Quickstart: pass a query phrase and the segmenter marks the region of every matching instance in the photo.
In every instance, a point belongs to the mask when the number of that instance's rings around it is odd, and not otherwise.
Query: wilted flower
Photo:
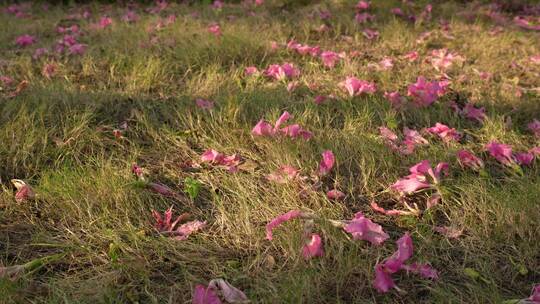
[[[196,221],[198,220],[187,222],[178,226],[179,223],[185,220],[190,216],[186,213],[180,215],[172,222],[173,207],[171,206],[163,215],[152,209],[152,215],[155,221],[154,228],[161,233],[172,237],[176,240],[185,240],[193,233],[205,227],[207,222]]]
[[[324,256],[324,251],[323,247],[322,240],[319,234],[318,234],[313,233],[310,238],[308,242],[303,246],[302,251],[303,256],[305,259],[309,259],[315,257],[320,257]]]
[[[329,173],[334,165],[335,161],[335,157],[332,151],[328,150],[327,150],[322,153],[322,159],[319,165],[319,175],[323,176]]]
[[[448,164],[443,162],[438,164],[435,169],[432,168],[428,160],[424,160],[409,169],[411,174],[399,180],[391,186],[391,189],[395,190],[401,193],[409,194],[425,188],[432,188],[436,184],[440,183],[440,178],[442,173],[447,173],[448,169]]]
[[[241,161],[239,154],[235,154],[227,156],[212,149],[207,149],[201,156],[201,161],[209,163],[213,165],[225,167],[229,172],[234,172],[238,171],[238,166]]]
[[[330,51],[323,51],[320,56],[322,60],[324,65],[329,68],[333,68],[338,60],[342,57],[338,54],[334,52]]]
[[[461,61],[465,60],[460,56],[450,52],[449,53],[448,49],[438,49],[432,51],[431,64],[438,70],[444,71],[445,70],[451,67],[455,60],[456,61]]]
[[[331,189],[333,190],[328,191],[326,195],[329,200],[333,200],[337,201],[341,200],[345,198],[345,194],[342,192],[336,189]]]
[[[348,221],[346,225],[344,226],[344,230],[352,235],[354,240],[362,240],[369,241],[373,245],[377,246],[382,244],[385,240],[389,238],[388,234],[384,232],[381,226],[364,217],[364,216],[361,212],[357,212],[352,220]]]
[[[258,73],[259,72],[257,68],[254,66],[249,66],[251,67],[246,67],[244,73],[248,76],[250,76]]]
[[[16,38],[16,44],[21,47],[25,47],[33,44],[37,41],[35,37],[27,34],[23,35],[22,35]]]
[[[408,96],[412,97],[414,102],[419,106],[425,107],[430,105],[436,101],[438,97],[443,95],[445,91],[445,85],[442,83],[437,81],[427,82],[424,77],[421,76],[417,78],[417,82],[408,86]]]
[[[484,165],[483,161],[472,153],[466,150],[459,150],[457,154],[459,164],[463,167],[467,167],[471,168],[475,170],[479,170],[483,168],[485,166]]]
[[[275,123],[274,127],[268,122],[263,119],[260,120],[251,131],[252,135],[257,136],[273,136],[281,133],[286,136],[293,138],[301,137],[307,140],[312,137],[312,133],[304,129],[299,125],[295,124],[284,127],[281,128],[281,125],[288,121],[291,116],[286,110]]]
[[[361,10],[365,10],[369,9],[370,5],[370,2],[368,1],[361,0],[357,3],[356,8],[356,9]]]
[[[209,282],[208,287],[200,284],[195,287],[193,294],[192,300],[192,304],[220,304],[222,303],[221,299],[228,303],[244,304],[250,302],[246,295],[241,291],[226,281],[222,279],[214,279]]]
[[[535,119],[527,125],[528,129],[538,138],[540,138],[540,121],[539,121],[536,119]]]
[[[285,63],[281,65],[277,64],[270,65],[264,72],[264,75],[268,77],[272,78],[276,80],[282,80],[287,78],[290,79],[299,76],[300,72],[293,64],[289,63]]]
[[[296,179],[299,175],[300,170],[291,166],[285,165],[284,165],[274,172],[266,176],[267,180],[282,184],[290,181]]]
[[[401,108],[406,101],[406,100],[399,92],[395,91],[396,92],[386,92],[384,93],[384,97],[390,102],[393,108],[397,109]]]
[[[12,179],[11,182],[15,187],[17,190],[15,194],[15,198],[16,202],[20,203],[26,201],[35,199],[35,193],[32,187],[22,180],[18,179]]]
[[[376,30],[367,28],[368,29],[364,29],[362,32],[365,37],[370,40],[375,39],[379,37],[379,32]]]
[[[208,110],[213,109],[214,105],[214,102],[209,100],[206,100],[201,98],[197,98],[195,102],[197,106],[198,107],[202,109],[206,109]]]
[[[345,81],[341,82],[339,85],[345,88],[351,97],[353,96],[357,96],[363,93],[373,93],[376,91],[376,87],[375,83],[362,80],[358,79],[354,77],[347,77]]]
[[[373,21],[375,18],[375,16],[366,12],[360,12],[356,14],[355,17],[356,22],[361,23],[365,23],[371,21]]]
[[[512,147],[510,146],[505,144],[501,144],[495,141],[492,141],[485,146],[486,150],[490,153],[491,156],[495,158],[501,163],[507,165],[513,164]]]
[[[217,37],[221,36],[222,35],[221,28],[219,24],[213,24],[208,27],[208,31],[213,34]]]
[[[460,133],[456,131],[456,129],[448,127],[448,126],[440,123],[436,123],[435,126],[425,129],[430,133],[438,136],[446,143],[448,143],[452,141],[457,141],[461,138],[461,134]]]

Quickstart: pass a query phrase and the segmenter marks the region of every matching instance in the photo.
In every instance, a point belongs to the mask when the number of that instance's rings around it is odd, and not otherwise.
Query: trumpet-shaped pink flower
[[[375,279],[373,283],[374,287],[380,292],[383,293],[387,292],[391,289],[396,287],[391,275],[401,270],[405,270],[408,273],[413,273],[418,274],[425,278],[432,279],[438,279],[438,272],[430,266],[426,264],[421,264],[413,263],[409,265],[404,263],[411,258],[413,254],[413,246],[412,239],[407,231],[396,243],[398,247],[397,251],[390,257],[383,262],[375,266]]]
[[[525,152],[521,153],[518,153],[514,154],[514,158],[517,164],[526,166],[531,165],[534,159],[534,154],[529,152]]]
[[[432,53],[431,62],[434,67],[438,70],[442,70],[443,71],[451,67],[454,61],[463,61],[463,58],[460,56],[449,52],[448,49],[439,49],[437,50],[433,50]]]
[[[177,217],[175,221],[171,222],[172,221],[173,207],[171,206],[165,213],[164,211],[163,217],[161,214],[154,210],[152,210],[152,215],[155,219],[154,228],[160,232],[169,232],[173,231],[178,223],[188,217],[188,215],[187,214],[183,214]]]
[[[266,225],[266,237],[269,241],[273,239],[273,229],[274,229],[284,223],[293,219],[303,216],[303,213],[299,210],[292,210],[275,218]]]
[[[22,35],[16,38],[16,44],[21,47],[25,47],[33,44],[37,41],[35,37],[27,34],[23,35]]]
[[[238,303],[238,304],[250,302],[245,294],[240,290],[233,286],[225,280],[221,279],[214,279],[209,282],[207,287],[200,284],[196,286],[193,294],[192,303],[195,304],[219,304],[223,303],[220,298],[220,296],[227,303]]]
[[[425,107],[430,105],[436,101],[438,97],[443,95],[445,91],[444,86],[445,88],[445,84],[437,81],[427,82],[424,77],[420,76],[417,80],[417,82],[408,86],[408,96],[411,96],[413,100],[418,106]]]
[[[492,141],[485,146],[486,150],[490,153],[490,155],[496,159],[501,163],[507,165],[513,163],[512,149],[511,145],[501,144],[495,141]]]
[[[361,0],[357,3],[356,8],[356,9],[361,10],[365,10],[369,9],[370,5],[370,2],[368,1]]]
[[[212,24],[208,27],[208,31],[213,34],[217,37],[220,37],[222,35],[221,28],[219,24]]]
[[[323,51],[320,56],[323,62],[324,66],[328,67],[329,68],[333,68],[335,65],[340,59],[341,58],[340,55],[334,52],[330,51]]]
[[[373,21],[375,18],[375,16],[366,12],[360,12],[356,14],[355,17],[356,22],[361,23],[365,23],[371,21]]]
[[[198,107],[202,109],[206,109],[208,110],[213,109],[214,106],[214,102],[209,100],[206,100],[201,98],[197,98],[196,101],[197,108]]]
[[[527,125],[528,129],[536,136],[534,137],[540,138],[540,121],[536,119],[535,119]]]
[[[319,175],[323,176],[329,173],[333,167],[335,162],[335,157],[332,151],[328,150],[327,150],[322,153],[322,159],[320,163],[319,164]]]
[[[440,123],[436,123],[435,126],[425,129],[430,133],[439,136],[444,142],[448,143],[452,141],[457,141],[461,138],[461,134],[460,133],[456,131],[456,129],[448,127],[448,126]]]
[[[427,159],[422,161],[409,169],[411,174],[397,181],[397,182],[390,186],[390,188],[401,193],[409,194],[425,188],[431,188],[435,184],[439,184],[441,175],[443,173],[447,174],[448,168],[448,164],[443,162],[438,164],[434,170]],[[428,176],[431,177],[431,181],[428,180]]]
[[[361,212],[357,212],[352,220],[348,221],[347,225],[344,228],[344,230],[352,235],[354,240],[362,240],[369,241],[373,245],[378,246],[382,244],[385,240],[389,238],[388,234],[384,232],[381,226],[364,217],[364,216]]]
[[[263,119],[261,119],[254,127],[251,132],[253,135],[258,136],[271,136],[275,134],[273,126],[269,123],[267,122]]]
[[[479,158],[472,153],[466,150],[459,150],[457,154],[459,164],[463,167],[466,167],[471,168],[475,170],[479,170],[483,168],[484,166],[484,162]]]
[[[309,259],[315,257],[320,257],[324,256],[324,251],[323,247],[322,240],[319,234],[312,234],[310,239],[308,243],[303,246],[302,251],[303,256],[305,259]]]
[[[275,123],[273,127],[270,123],[262,119],[255,125],[251,132],[255,136],[273,136],[281,133],[286,136],[293,138],[297,138],[300,137],[306,140],[310,139],[312,137],[312,133],[302,128],[299,124],[295,124],[284,127],[280,126],[285,123],[290,119],[291,116],[286,110]]]
[[[485,108],[478,108],[474,107],[474,105],[470,103],[467,103],[463,109],[463,114],[464,114],[466,118],[480,122],[484,120],[486,116],[485,112]]]
[[[339,201],[345,198],[345,194],[342,192],[336,189],[334,189],[329,191],[328,191],[326,195],[329,200]]]
[[[270,65],[264,72],[264,75],[273,79],[278,80],[291,79],[297,77],[300,73],[298,69],[294,67],[294,65],[290,63],[285,63],[281,65],[277,64]]]
[[[347,91],[351,97],[360,95],[364,93],[374,93],[376,90],[376,85],[372,82],[370,82],[358,79],[354,77],[347,77],[346,80],[340,83],[340,86],[344,87]]]
[[[291,166],[286,165],[281,167],[276,171],[266,176],[267,180],[282,184],[283,184],[296,179],[298,177],[299,177],[300,170],[295,168]]]

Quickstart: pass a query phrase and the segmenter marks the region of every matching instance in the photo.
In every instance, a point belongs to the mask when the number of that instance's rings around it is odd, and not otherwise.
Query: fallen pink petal
[[[354,218],[345,225],[344,230],[352,235],[354,240],[364,240],[369,242],[373,245],[378,246],[382,244],[385,240],[389,238],[389,235],[383,231],[382,227],[368,219],[360,212],[355,214]]]
[[[293,219],[297,218],[302,216],[304,214],[299,210],[292,210],[275,218],[266,225],[266,237],[269,241],[273,239],[273,230],[282,224]]]
[[[320,257],[324,256],[324,251],[321,237],[317,234],[312,234],[310,239],[308,243],[303,246],[302,250],[302,254],[305,259],[310,259],[316,257]]]

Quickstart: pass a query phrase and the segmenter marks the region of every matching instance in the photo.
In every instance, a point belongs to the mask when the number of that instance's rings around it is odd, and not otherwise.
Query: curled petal
[[[302,212],[299,210],[292,210],[275,218],[270,222],[266,225],[266,237],[269,241],[273,239],[273,229],[274,229],[279,226],[283,223],[298,217],[302,216]]]
[[[305,259],[309,259],[315,257],[320,257],[324,256],[324,251],[322,241],[320,235],[316,234],[312,234],[309,242],[303,246],[302,251],[303,256]]]

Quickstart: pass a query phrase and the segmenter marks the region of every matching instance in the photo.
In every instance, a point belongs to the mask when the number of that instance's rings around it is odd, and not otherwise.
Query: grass
[[[245,292],[254,303],[491,303],[528,297],[531,287],[540,281],[540,165],[537,161],[519,173],[497,163],[481,148],[493,138],[523,151],[539,144],[525,126],[540,114],[539,81],[540,66],[529,63],[529,57],[540,53],[539,35],[507,25],[500,34],[491,34],[494,24],[481,13],[468,20],[461,12],[476,12],[482,9],[456,2],[435,2],[432,21],[414,24],[390,15],[389,8],[404,5],[399,1],[373,1],[370,11],[378,16],[370,26],[381,32],[379,40],[366,40],[353,18],[354,1],[333,1],[279,8],[276,0],[254,9],[255,17],[241,4],[229,4],[219,11],[205,5],[172,4],[159,14],[146,14],[142,6],[136,9],[142,19],[129,25],[119,19],[126,9],[118,5],[50,6],[47,12],[35,3],[29,18],[21,19],[6,13],[0,14],[0,74],[30,84],[14,98],[7,97],[14,87],[4,85],[0,95],[0,265],[15,265],[57,254],[62,256],[16,281],[0,280],[0,303],[189,303],[194,285],[222,277]],[[388,217],[371,211],[370,200],[397,200],[386,188],[408,172],[409,167],[424,159],[449,162],[452,170],[441,186],[443,201],[420,217]],[[453,80],[450,91],[430,108],[395,111],[380,92],[403,89],[421,74],[432,80],[440,74],[424,61],[433,49],[444,47],[460,54],[466,61],[447,72]],[[380,294],[371,286],[375,264],[392,254],[397,239],[406,231],[411,231],[415,248],[414,261],[428,262],[441,272],[436,283],[413,275],[395,275],[396,282],[407,294]],[[431,126],[440,121],[466,134],[464,141],[447,145],[434,138],[410,156],[395,155],[379,136],[378,127],[385,125],[420,129]],[[324,240],[325,257],[306,261],[301,257],[302,226],[295,221],[277,230],[273,242],[265,240],[265,225],[271,219],[294,208],[309,211],[321,218],[314,227]],[[263,177],[286,163],[308,174],[317,166],[322,150],[333,150],[338,163],[319,189],[302,194],[298,183],[273,184]],[[158,235],[152,227],[151,210],[165,211],[169,206],[210,224],[184,242]],[[359,210],[384,227],[391,237],[382,247],[374,247],[365,242],[354,240],[322,219],[348,219]],[[260,118],[273,122],[285,109],[294,115],[293,120],[314,133],[311,141],[252,137],[250,131]],[[89,46],[83,56],[45,56],[35,61],[31,56],[37,47],[50,47],[62,36],[55,31],[56,25],[78,23],[83,31],[79,41]],[[360,51],[359,57],[346,59],[333,69],[326,69],[319,59],[298,55],[283,48],[271,52],[270,41],[285,43],[291,39],[337,52]],[[300,69],[299,88],[289,93],[285,84],[260,77],[245,77],[243,68],[253,65],[262,70],[272,63],[294,62]],[[187,184],[200,183],[199,195],[187,202],[161,196],[138,186],[130,168],[134,162],[146,169],[148,178],[183,193]],[[185,168],[187,163],[199,161],[201,152],[211,148],[227,154],[239,153],[246,161],[245,170],[233,174],[215,167]],[[486,108],[487,117],[483,124],[474,123],[451,112],[447,103],[460,97]],[[377,83],[378,94],[350,98],[336,85],[350,75]],[[486,161],[486,177],[458,166],[455,154],[461,148],[471,149]],[[16,204],[9,180],[14,178],[26,180],[38,194],[36,200]],[[416,49],[422,60],[412,63],[396,59],[394,69],[380,72],[366,66],[387,57],[397,58]],[[433,226],[450,224],[465,228],[464,236],[450,240],[432,231]],[[324,22],[312,14],[321,8],[332,11],[328,32],[315,31]],[[13,43],[23,33],[37,36],[37,44],[23,49]],[[347,194],[343,202],[329,201],[323,193],[335,186]],[[90,26],[104,14],[113,17],[113,26],[99,31]],[[69,21],[66,16],[87,7],[92,13],[90,20]],[[213,99],[216,105],[210,112],[195,107],[195,98]],[[173,24],[154,31],[156,23],[170,14],[178,16]],[[316,95],[336,94],[336,100],[320,105],[312,103]],[[444,36],[437,22],[441,17],[449,22],[453,39]],[[56,75],[48,80],[41,72],[45,63],[57,65]],[[216,37],[206,31],[211,22],[219,22],[224,35]],[[121,139],[115,138],[112,131],[125,121],[129,124]],[[415,42],[420,33],[434,31],[425,42]],[[409,10],[419,13],[427,1],[419,1]],[[483,81],[475,71],[490,72],[494,77]],[[307,88],[317,82],[318,89]]]

